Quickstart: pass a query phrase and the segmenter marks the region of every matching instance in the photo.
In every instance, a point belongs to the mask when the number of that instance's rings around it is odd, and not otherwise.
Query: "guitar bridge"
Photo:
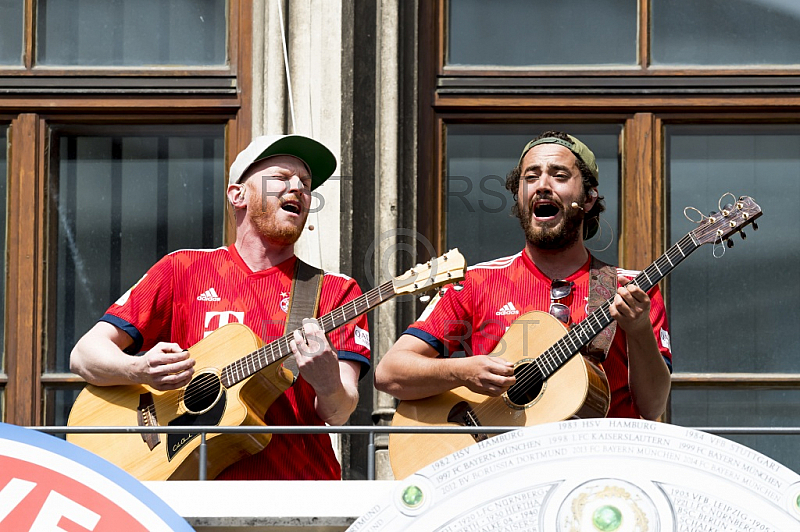
[[[447,421],[453,423],[463,426],[479,427],[481,425],[480,421],[471,406],[466,401],[462,401],[453,406],[448,415]],[[473,433],[471,435],[476,442],[484,441],[490,437],[484,433]]]
[[[158,426],[158,423],[153,398],[151,392],[140,394],[139,406],[137,408],[137,413],[138,423],[140,427],[145,427]],[[148,446],[151,451],[160,443],[160,437],[158,433],[141,433],[142,439]]]

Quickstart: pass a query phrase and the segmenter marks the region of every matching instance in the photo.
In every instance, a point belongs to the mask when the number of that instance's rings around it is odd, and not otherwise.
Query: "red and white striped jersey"
[[[468,355],[483,355],[491,352],[513,321],[522,314],[534,310],[548,311],[551,303],[551,280],[538,269],[524,250],[515,255],[481,263],[469,268],[461,291],[449,289],[443,295],[432,300],[421,316],[404,332],[424,340],[443,354],[463,351]],[[633,402],[628,382],[628,360],[625,333],[618,327],[603,366],[608,377],[611,394],[609,417],[640,417]],[[558,301],[571,309],[569,326],[584,319],[589,295],[591,256],[582,267],[565,280],[574,282],[571,293],[565,298]],[[660,351],[671,370],[671,350],[664,302],[657,285],[649,293],[651,300],[650,318]],[[618,273],[632,278],[638,273],[619,269]]]
[[[135,353],[148,350],[160,341],[175,342],[186,349],[223,325],[234,322],[245,324],[267,343],[283,336],[296,260],[295,256],[270,269],[254,272],[241,260],[235,245],[211,250],[181,250],[168,254],[152,267],[139,282],[110,307],[101,319],[119,327],[135,340],[128,352]],[[340,479],[341,473],[328,435],[288,435],[273,435],[272,441],[262,452],[233,464],[218,477],[224,479]],[[272,404],[265,418],[268,425],[324,425],[315,410],[315,392],[300,376],[293,385]],[[327,335],[332,347],[338,351],[339,358],[360,362],[362,376],[368,371],[370,363],[369,335],[366,316],[362,316]],[[354,279],[325,271],[321,293],[319,315],[324,315],[362,294]]]

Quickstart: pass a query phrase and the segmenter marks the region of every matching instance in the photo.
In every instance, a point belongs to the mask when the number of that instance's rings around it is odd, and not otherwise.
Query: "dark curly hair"
[[[597,231],[599,227],[599,217],[601,213],[605,211],[604,196],[598,195],[596,202],[590,211],[584,215],[583,236],[584,240],[591,238]],[[521,215],[518,205],[518,199],[519,183],[521,176],[521,167],[522,157],[520,157],[520,161],[515,168],[510,171],[506,178],[505,188],[511,192],[513,199],[511,214],[519,219]],[[576,156],[577,165],[581,173],[584,188],[584,192],[587,196],[591,189],[597,187],[599,183],[583,160]],[[568,142],[572,142],[566,133],[558,131],[545,131],[532,140],[534,141],[544,138],[557,138]]]

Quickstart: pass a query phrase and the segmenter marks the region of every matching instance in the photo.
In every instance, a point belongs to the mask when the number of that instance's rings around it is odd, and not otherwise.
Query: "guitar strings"
[[[185,406],[187,402],[202,402],[216,396],[221,388],[227,389],[274,363],[292,354],[290,343],[294,338],[294,330],[280,338],[258,348],[247,355],[223,367],[218,374],[214,372],[199,372],[193,380],[199,375],[211,374],[217,377],[214,381],[190,388],[192,382],[182,388],[160,392],[159,408],[164,407],[183,413],[190,412]],[[349,321],[370,310],[395,294],[392,281],[389,281],[370,290],[318,319],[321,328],[325,334],[344,325]],[[346,311],[356,314],[348,320]],[[165,396],[174,395],[179,396],[163,401]],[[336,313],[342,314],[337,322]],[[153,410],[148,406],[148,413]],[[178,407],[183,403],[183,409]],[[366,305],[363,310],[359,308]]]
[[[593,317],[601,325],[598,319],[598,313],[607,318],[609,324],[611,320],[609,312],[612,297],[570,329],[566,334],[536,358],[531,359],[536,366],[537,371],[528,371],[513,386],[522,392],[518,395],[527,396],[529,391],[541,386],[547,378],[553,374],[577,354],[584,345],[588,345],[594,337],[602,331],[603,327],[589,335],[585,329],[587,325],[591,327],[590,321]],[[654,275],[659,272],[661,278],[701,245],[694,242],[692,235],[697,234],[701,241],[717,231],[712,227],[700,227],[686,235],[668,250],[651,265],[630,281],[641,287],[642,280],[650,280],[647,270]],[[501,397],[492,397],[472,409],[476,418],[480,419],[481,415],[491,417],[504,413],[507,409],[505,398]],[[693,245],[686,253],[681,246],[689,243]],[[585,342],[580,339],[581,332],[586,338]],[[650,289],[659,281],[655,283],[650,282]],[[655,267],[656,273],[650,269]],[[571,348],[566,342],[572,343]],[[578,343],[574,340],[577,335]]]
[[[536,364],[538,371],[534,372],[532,377],[524,377],[513,386],[521,386],[524,394],[535,386],[539,386],[551,375],[570,359],[575,356],[583,345],[574,348],[576,344],[570,336],[575,332],[574,336],[579,336],[585,325],[592,317],[601,312],[604,314],[608,312],[612,298],[599,307],[538,357],[532,359]],[[654,266],[660,275],[662,266],[666,272],[662,277],[701,245],[712,234],[718,235],[717,226],[719,222],[710,226],[697,228],[686,235],[650,266],[644,270],[630,282],[640,286],[645,277],[649,280],[648,269],[652,275],[656,273],[651,270]],[[473,410],[477,419],[479,413],[484,415],[491,414],[504,413],[507,408],[504,399],[497,397],[488,400],[483,404],[477,406]],[[560,364],[555,355],[557,350],[568,354]],[[554,368],[553,371],[543,371],[541,360]],[[681,246],[691,242],[693,246],[685,254]],[[566,345],[566,339],[573,344],[573,349]],[[697,236],[700,242],[695,242],[691,235]],[[588,344],[599,331],[584,343]],[[675,260],[670,260],[670,252]],[[659,281],[651,284],[651,288]]]

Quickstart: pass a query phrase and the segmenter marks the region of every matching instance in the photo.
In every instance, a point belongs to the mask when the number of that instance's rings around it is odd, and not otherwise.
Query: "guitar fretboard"
[[[282,337],[270,343],[263,346],[223,368],[221,375],[222,384],[226,387],[230,387],[242,381],[268,366],[292,354],[290,343],[294,336],[293,330]],[[395,295],[394,284],[389,281],[376,287],[318,319],[320,326],[325,334],[332,331],[361,315],[371,310]]]
[[[583,348],[587,345],[606,327],[613,321],[610,315],[609,310],[613,297],[604,303],[579,323],[574,325],[569,332],[541,355],[535,361],[543,377],[547,378],[554,373]],[[634,278],[631,283],[647,292],[669,273],[700,245],[690,232],[669,249],[659,258]]]

